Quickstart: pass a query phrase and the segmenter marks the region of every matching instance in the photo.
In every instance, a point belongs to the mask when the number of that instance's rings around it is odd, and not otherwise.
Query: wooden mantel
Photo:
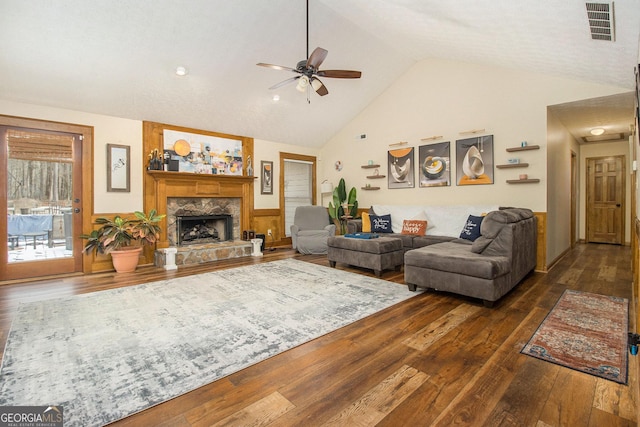
[[[240,230],[248,230],[253,228],[254,186],[255,177],[249,176],[199,174],[180,172],[152,171],[146,170],[148,165],[144,164],[144,210],[148,211],[154,209],[161,214],[167,214],[167,198],[180,197],[224,197],[241,199],[241,207]],[[247,164],[248,155],[253,159],[253,138],[201,130],[153,122],[145,122],[143,124],[143,151],[145,155],[156,149],[162,152],[163,148],[163,130],[167,129],[233,139],[242,141],[243,165]],[[165,217],[160,225],[163,231],[161,235],[162,241],[158,242],[157,248],[164,248],[169,246],[167,235],[167,221]]]
[[[147,176],[153,178],[153,185],[149,194],[145,194],[145,199],[148,199],[148,207],[155,209],[160,214],[167,214],[167,198],[189,198],[198,197],[213,198],[217,197],[232,198],[240,198],[241,204],[240,230],[251,230],[251,220],[253,208],[253,184],[256,177],[240,176],[208,175],[159,171],[146,171]],[[161,235],[163,239],[157,244],[157,248],[164,248],[170,246],[167,237],[167,221],[165,217],[159,226],[165,231]]]

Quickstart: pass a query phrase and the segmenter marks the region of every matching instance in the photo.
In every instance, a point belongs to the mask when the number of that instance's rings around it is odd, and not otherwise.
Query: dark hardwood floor
[[[427,426],[431,425],[510,426],[635,426],[637,417],[637,359],[630,357],[628,386],[621,385],[520,354],[521,350],[566,288],[631,298],[630,248],[626,247],[588,244],[578,246],[568,254],[547,274],[533,273],[492,308],[485,308],[480,301],[442,293],[424,293],[374,315],[184,395],[112,424],[119,426],[210,426],[214,425],[291,426],[335,425],[340,426]],[[285,249],[277,249],[260,258],[243,258],[166,272],[159,268],[143,267],[133,274],[99,274],[0,286],[0,349],[4,346],[17,303],[103,290],[173,277],[291,257],[328,266],[326,256],[302,256]],[[384,279],[403,284],[403,272],[388,271],[383,274]],[[338,268],[368,275],[372,272],[338,264]]]

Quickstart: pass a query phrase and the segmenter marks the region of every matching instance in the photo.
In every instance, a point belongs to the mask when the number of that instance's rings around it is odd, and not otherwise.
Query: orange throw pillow
[[[362,232],[370,233],[371,231],[371,223],[369,215],[369,213],[364,212],[361,214],[362,222]]]
[[[402,234],[425,236],[428,222],[425,220],[403,220]]]

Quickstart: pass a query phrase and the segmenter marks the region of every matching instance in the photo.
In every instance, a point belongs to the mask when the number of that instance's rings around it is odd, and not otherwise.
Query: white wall
[[[94,210],[95,214],[122,212],[129,212],[143,209],[143,176],[146,159],[142,149],[142,121],[114,117],[57,108],[12,102],[0,99],[0,114],[90,126],[94,127]],[[254,143],[254,158],[252,162],[256,179],[254,187],[255,201],[254,207],[258,209],[265,208],[279,208],[279,191],[278,186],[279,172],[279,152],[287,152],[318,157],[320,150],[315,148],[301,147],[256,139]],[[127,145],[131,146],[131,191],[127,193],[110,193],[106,191],[106,147],[108,143]],[[269,160],[274,162],[274,195],[260,195],[260,160]],[[217,129],[205,129],[213,132]]]
[[[631,231],[634,225],[628,221],[631,216],[631,196],[632,180],[630,164],[630,160],[629,142],[624,140],[617,142],[594,144],[586,144],[581,146],[580,155],[580,193],[584,195],[583,203],[579,204],[580,222],[580,239],[586,239],[586,204],[584,200],[586,200],[586,182],[587,170],[586,172],[587,163],[586,159],[591,158],[622,155],[625,156],[625,167],[626,171],[625,182],[625,228],[624,239],[627,244],[630,242]]]
[[[143,209],[143,187],[142,178],[143,174],[142,131],[142,121],[131,120],[76,111],[6,101],[0,99],[0,114],[90,126],[94,127],[94,213],[105,213],[128,212]],[[106,191],[106,144],[121,144],[130,146],[131,174],[130,193],[114,193]]]
[[[577,163],[576,167],[580,168],[580,146],[564,125],[549,111],[547,121],[547,240],[547,262],[552,262],[562,255],[571,245],[571,202],[570,198],[571,190],[571,151],[577,154]],[[582,192],[578,191],[577,198],[578,207],[583,203]]]
[[[327,178],[335,185],[342,176],[345,180],[348,188],[355,186],[358,190],[359,206],[365,207],[375,203],[396,204],[461,204],[490,203],[526,207],[555,216],[554,209],[560,209],[554,199],[548,207],[547,186],[565,188],[569,176],[551,171],[548,176],[547,106],[562,103],[625,92],[629,89],[607,86],[496,67],[436,59],[429,59],[417,63],[326,144],[322,149],[323,165],[321,180]],[[496,164],[505,163],[508,157],[519,157],[530,164],[528,169],[494,169],[495,183],[491,185],[469,186],[456,186],[454,168],[451,187],[388,189],[385,180],[379,191],[361,191],[360,187],[365,186],[367,171],[361,168],[370,158],[384,166],[382,173],[386,174],[386,156],[391,144],[400,141],[408,141],[408,147],[417,147],[427,144],[420,139],[438,135],[444,137],[433,142],[451,141],[451,163],[455,165],[455,141],[469,137],[460,133],[474,129],[485,129],[486,133],[494,135],[494,159]],[[506,148],[519,145],[522,140],[541,146],[541,150],[507,154]],[[506,179],[516,179],[520,173],[527,173],[530,177],[542,179],[538,184],[506,184]],[[555,251],[568,244],[568,239],[564,237],[557,242],[552,241],[551,246]],[[335,160],[341,160],[344,166],[340,173],[333,168]],[[362,133],[368,137],[362,141],[355,138]],[[557,216],[563,216],[564,206]]]
[[[319,177],[322,171],[321,167],[320,150],[315,148],[298,146],[257,139],[254,140],[254,174],[258,177],[255,182],[254,187],[254,209],[278,209],[280,194],[279,188],[280,166],[280,153],[283,152],[317,157],[317,172]],[[260,161],[272,161],[274,167],[273,176],[274,182],[272,195],[261,195]],[[318,204],[320,204],[320,198],[318,195]]]

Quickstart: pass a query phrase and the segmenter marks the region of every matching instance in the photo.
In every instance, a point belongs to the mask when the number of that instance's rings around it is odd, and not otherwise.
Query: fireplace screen
[[[225,215],[187,216],[176,216],[177,246],[197,244],[221,242],[233,239],[233,220],[231,215],[223,214]]]

